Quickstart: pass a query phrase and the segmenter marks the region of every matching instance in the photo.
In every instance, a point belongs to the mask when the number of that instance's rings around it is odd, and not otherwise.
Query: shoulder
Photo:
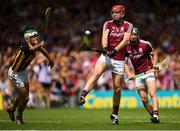
[[[110,21],[106,21],[104,24],[104,26],[113,24],[113,20],[108,20]]]
[[[133,24],[127,21],[123,21],[123,25],[129,34],[132,30],[133,26]]]
[[[153,50],[153,48],[152,44],[148,41],[147,41],[140,39],[140,43],[146,45],[144,46],[148,46],[152,48]]]
[[[111,29],[113,25],[113,21],[111,20],[107,21],[106,21],[103,26],[103,30],[108,30],[106,29],[110,30]]]
[[[133,24],[129,22],[124,20],[123,23],[126,25],[133,25]]]
[[[140,43],[147,45],[151,45],[152,44],[148,41],[140,39],[140,41],[139,39]]]
[[[21,46],[19,48],[24,51],[26,52],[29,51],[29,46],[25,43],[20,43],[19,45]]]

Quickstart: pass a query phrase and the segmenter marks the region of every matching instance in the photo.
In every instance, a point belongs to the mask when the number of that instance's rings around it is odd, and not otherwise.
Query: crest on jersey
[[[121,27],[120,30],[120,32],[124,32],[124,27]]]
[[[142,53],[143,51],[143,49],[141,48],[139,48],[139,52]]]

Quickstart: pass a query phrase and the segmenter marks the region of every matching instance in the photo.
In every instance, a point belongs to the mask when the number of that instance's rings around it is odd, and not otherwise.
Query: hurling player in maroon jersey
[[[125,63],[125,48],[124,50],[125,45],[129,42],[131,33],[133,26],[132,24],[124,20],[123,17],[125,14],[125,7],[122,5],[115,5],[114,7],[113,5],[111,12],[112,20],[108,21],[106,21],[103,27],[102,38],[102,46],[105,53],[100,56],[96,64],[91,76],[88,80],[82,92],[79,100],[79,104],[82,105],[85,103],[85,98],[88,93],[94,88],[95,83],[104,72],[109,69],[112,73],[113,86],[114,90],[113,99],[113,111],[110,117],[112,121],[113,124],[118,124],[118,114],[120,102],[121,94],[121,85],[123,80]]]
[[[157,62],[157,57],[153,51],[153,49],[150,43],[150,42],[142,40],[139,37],[139,29],[134,27],[132,31],[130,42],[126,47],[126,56],[130,59],[134,69],[134,72],[132,73],[129,68],[128,65],[127,61],[125,65],[125,70],[128,76],[131,77],[132,77],[135,72],[135,75],[154,69]],[[158,112],[158,101],[156,93],[156,85],[155,76],[153,72],[149,73],[148,73],[135,79],[135,84],[144,106],[151,116],[151,121],[154,123],[159,123]],[[148,102],[148,91],[152,99],[152,104],[151,106]]]

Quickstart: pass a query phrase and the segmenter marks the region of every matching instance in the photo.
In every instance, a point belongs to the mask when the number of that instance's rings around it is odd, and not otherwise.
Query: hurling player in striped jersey
[[[24,124],[23,117],[23,112],[29,99],[29,83],[27,71],[27,68],[31,63],[35,56],[38,51],[42,53],[47,58],[49,62],[49,66],[52,67],[54,64],[53,60],[50,57],[47,50],[44,47],[47,43],[43,41],[41,42],[38,41],[38,33],[36,29],[32,28],[25,30],[24,35],[25,43],[21,44],[20,44],[19,48],[16,53],[11,65],[9,68],[8,72],[8,76],[15,89],[16,93],[17,91],[17,97],[16,95],[15,99],[7,109],[8,115],[9,113],[9,117],[12,121],[16,121],[17,124]],[[17,113],[16,118],[14,115],[17,107]]]

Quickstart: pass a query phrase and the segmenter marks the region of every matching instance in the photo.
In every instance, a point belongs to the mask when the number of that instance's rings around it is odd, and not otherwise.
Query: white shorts
[[[28,83],[28,80],[27,71],[25,70],[18,72],[13,72],[11,66],[8,71],[8,76],[9,78],[12,82],[15,88],[20,89],[20,88],[24,88],[26,83]]]
[[[105,62],[108,66],[109,70],[116,74],[123,75],[124,75],[125,62],[123,61],[115,60],[110,58],[110,57],[103,55],[101,55],[98,60],[98,61],[102,61]]]
[[[146,87],[146,82],[151,81],[153,80],[155,83],[155,76],[153,72],[149,73],[148,73],[135,79],[135,84],[137,89],[141,89]]]

